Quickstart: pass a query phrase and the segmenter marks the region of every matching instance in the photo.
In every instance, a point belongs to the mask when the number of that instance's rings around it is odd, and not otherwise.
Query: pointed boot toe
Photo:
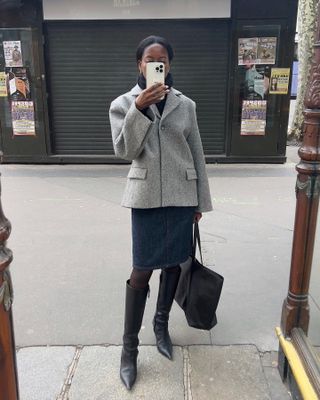
[[[128,390],[131,390],[136,380],[136,371],[124,369],[120,371],[120,376],[121,380],[125,386]]]
[[[173,358],[172,353],[172,345],[167,345],[169,344],[164,345],[163,343],[158,343],[160,344],[157,344],[158,351],[164,356],[170,360],[174,359]]]
[[[160,353],[164,356],[170,360],[172,360],[172,356],[173,350],[172,342],[168,331],[168,325],[166,319],[163,320],[161,315],[156,315],[154,318],[153,323],[154,331],[156,339],[157,348]]]
[[[128,352],[124,350],[122,352],[120,370],[120,377],[123,383],[129,391],[132,388],[136,380],[137,374],[137,361],[138,351]]]

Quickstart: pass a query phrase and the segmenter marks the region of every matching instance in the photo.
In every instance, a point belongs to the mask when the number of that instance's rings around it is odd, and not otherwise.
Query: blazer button
[[[161,126],[161,129],[162,131],[165,130],[165,126]]]

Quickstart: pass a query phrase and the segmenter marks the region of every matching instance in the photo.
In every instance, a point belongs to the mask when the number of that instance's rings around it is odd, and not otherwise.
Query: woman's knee
[[[130,278],[130,286],[137,289],[142,289],[146,287],[147,287],[153,271],[150,271],[138,270],[135,268],[133,268]]]

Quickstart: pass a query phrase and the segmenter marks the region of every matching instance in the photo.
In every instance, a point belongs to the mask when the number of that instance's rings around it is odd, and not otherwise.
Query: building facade
[[[107,110],[111,101],[120,94],[131,89],[137,81],[137,69],[135,61],[135,49],[140,40],[151,34],[165,36],[173,45],[176,54],[171,68],[175,87],[196,101],[199,126],[207,162],[284,162],[290,97],[290,84],[297,6],[297,0],[274,0],[262,3],[251,0],[177,0],[173,2],[150,0],[91,0],[75,0],[67,2],[60,0],[1,1],[0,56],[0,88],[1,148],[5,162],[74,163],[111,163],[126,162],[115,158],[113,150]],[[271,90],[271,81],[280,83]],[[13,61],[18,51],[21,58]]]

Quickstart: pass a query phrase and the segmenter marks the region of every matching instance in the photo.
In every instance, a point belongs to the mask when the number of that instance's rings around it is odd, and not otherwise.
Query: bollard
[[[11,307],[13,299],[13,293],[11,277],[9,270],[9,266],[12,260],[12,252],[6,246],[6,241],[10,235],[11,229],[11,225],[7,218],[4,216],[1,203],[1,181],[0,184],[0,400],[19,400],[19,395],[18,380],[16,359],[16,355],[13,324],[12,311]]]

